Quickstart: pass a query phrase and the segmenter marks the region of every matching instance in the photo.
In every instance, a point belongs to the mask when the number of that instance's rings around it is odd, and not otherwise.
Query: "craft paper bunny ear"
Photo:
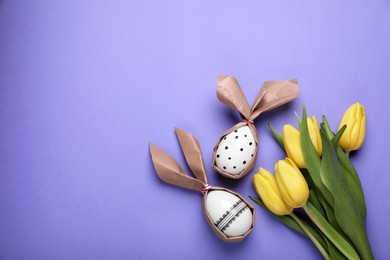
[[[150,152],[152,157],[152,161],[155,169],[160,179],[167,183],[177,186],[183,187],[183,188],[196,190],[201,191],[205,184],[201,181],[193,178],[187,175],[180,165],[178,164],[176,160],[159,148],[152,144],[150,144]]]
[[[260,90],[251,109],[250,109],[245,97],[236,79],[232,76],[220,75],[217,80],[217,97],[221,102],[238,111],[243,119],[243,121],[238,123],[224,133],[218,140],[214,148],[212,163],[213,168],[224,177],[238,179],[246,175],[255,165],[258,152],[258,134],[253,122],[262,112],[268,111],[284,104],[294,99],[298,96],[298,84],[296,80],[266,81]]]
[[[231,76],[223,75],[219,75],[217,81],[217,98],[223,103],[232,108],[240,113],[243,118],[250,118],[250,108],[246,98],[236,78]]]
[[[250,119],[253,120],[259,116],[263,112],[269,111],[290,101],[298,97],[298,81],[295,79],[291,80],[267,81],[265,81],[259,93],[256,98],[251,110],[251,114]]]
[[[197,139],[191,134],[180,129],[176,128],[176,133],[185,158],[189,167],[194,174],[195,178],[188,176],[176,160],[166,153],[152,144],[150,144],[150,151],[153,164],[158,175],[164,182],[185,188],[201,191],[203,195],[202,205],[202,209],[207,222],[218,237],[227,242],[238,242],[245,238],[254,228],[254,222],[255,212],[253,206],[240,195],[232,191],[222,188],[212,186],[207,183],[207,176],[199,143]]]
[[[191,170],[198,180],[204,183],[207,183],[207,176],[204,163],[202,154],[200,146],[198,141],[193,135],[178,128],[176,128],[176,133],[178,138],[184,155],[188,165]]]

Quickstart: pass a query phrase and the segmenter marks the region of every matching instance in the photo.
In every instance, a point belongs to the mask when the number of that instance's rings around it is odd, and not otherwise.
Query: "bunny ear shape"
[[[198,180],[202,181],[203,183],[207,183],[207,176],[206,172],[203,158],[199,142],[193,135],[185,131],[178,128],[175,128],[176,133],[180,143],[183,153],[189,167]]]
[[[236,110],[240,113],[243,118],[249,119],[250,115],[250,108],[246,98],[236,78],[226,75],[219,75],[217,81],[217,96],[220,101],[230,107]]]
[[[253,120],[259,116],[263,112],[273,109],[286,103],[298,97],[298,81],[295,79],[291,80],[269,81],[265,81],[252,107],[250,119]]]
[[[176,160],[162,150],[150,143],[150,151],[155,170],[162,181],[171,184],[185,188],[194,190],[201,191],[205,184],[200,181],[187,175],[180,165],[178,164]]]

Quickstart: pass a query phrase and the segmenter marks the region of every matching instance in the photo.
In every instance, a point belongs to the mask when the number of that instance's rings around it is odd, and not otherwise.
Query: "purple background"
[[[220,103],[215,94],[216,77],[220,73],[231,74],[237,77],[251,104],[264,80],[299,78],[300,97],[290,104],[261,116],[255,121],[260,137],[260,149],[256,169],[261,166],[273,170],[274,163],[285,156],[270,135],[266,125],[270,121],[279,132],[284,123],[296,124],[294,110],[301,114],[301,103],[306,104],[309,115],[326,115],[335,128],[347,106],[359,100],[365,106],[367,115],[367,135],[363,148],[352,157],[360,176],[365,193],[368,211],[367,226],[372,248],[378,260],[390,257],[388,217],[390,213],[389,137],[390,7],[390,0],[364,1],[218,1],[11,1],[0,0],[0,259],[220,259],[229,258],[252,259],[310,259],[322,257],[309,240],[279,223],[257,206],[256,230],[240,244],[225,244],[213,234],[202,215],[200,194],[165,184],[158,179],[150,160],[148,142],[152,142],[165,150],[186,166],[174,133],[175,126],[191,132],[200,140],[210,183],[232,189],[246,196],[255,194],[250,174],[240,181],[231,181],[218,176],[210,166],[212,150],[217,138],[226,130],[240,120],[238,114]]]

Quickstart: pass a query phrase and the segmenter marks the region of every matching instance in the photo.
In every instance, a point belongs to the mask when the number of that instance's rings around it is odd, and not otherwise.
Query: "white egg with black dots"
[[[249,127],[247,125],[239,128],[223,137],[217,147],[215,158],[216,166],[221,170],[229,174],[236,175],[242,172],[251,162],[254,158],[255,153],[257,144]]]
[[[237,196],[231,193],[221,190],[213,190],[208,192],[206,200],[206,209],[213,222],[219,230],[221,230],[226,236],[230,237],[235,236],[239,236],[243,235],[250,230],[253,225],[253,218],[252,211],[244,201]]]

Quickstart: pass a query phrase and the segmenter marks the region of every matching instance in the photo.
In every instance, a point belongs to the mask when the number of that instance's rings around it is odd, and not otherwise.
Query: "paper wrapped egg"
[[[153,164],[159,178],[165,182],[177,186],[201,192],[203,197],[202,202],[202,211],[208,224],[216,235],[225,242],[241,242],[254,228],[255,208],[240,195],[234,191],[209,185],[202,154],[198,140],[191,134],[180,129],[176,128],[176,133],[185,158],[189,167],[194,175],[194,177],[189,176],[175,159],[165,152],[152,144],[149,145]]]
[[[223,233],[228,237],[233,237],[242,236],[248,232],[252,228],[253,224],[253,217],[251,209],[248,206],[245,201],[233,194],[223,190],[213,190],[208,193],[205,202],[205,207],[208,214],[216,227]]]
[[[241,127],[226,135],[222,138],[216,150],[216,157],[215,162],[217,167],[221,170],[229,174],[236,175],[240,174],[248,165],[250,165],[255,156],[256,152],[257,143],[248,125]]]
[[[297,80],[288,80],[266,81],[263,85],[258,93],[252,106],[250,107],[244,94],[236,78],[226,75],[219,75],[217,81],[217,98],[224,104],[239,112],[242,121],[235,125],[221,136],[214,148],[212,166],[218,173],[225,177],[235,179],[241,178],[251,171],[255,165],[257,156],[258,146],[258,134],[253,122],[261,113],[271,110],[284,104],[294,99],[298,96],[298,87]]]

